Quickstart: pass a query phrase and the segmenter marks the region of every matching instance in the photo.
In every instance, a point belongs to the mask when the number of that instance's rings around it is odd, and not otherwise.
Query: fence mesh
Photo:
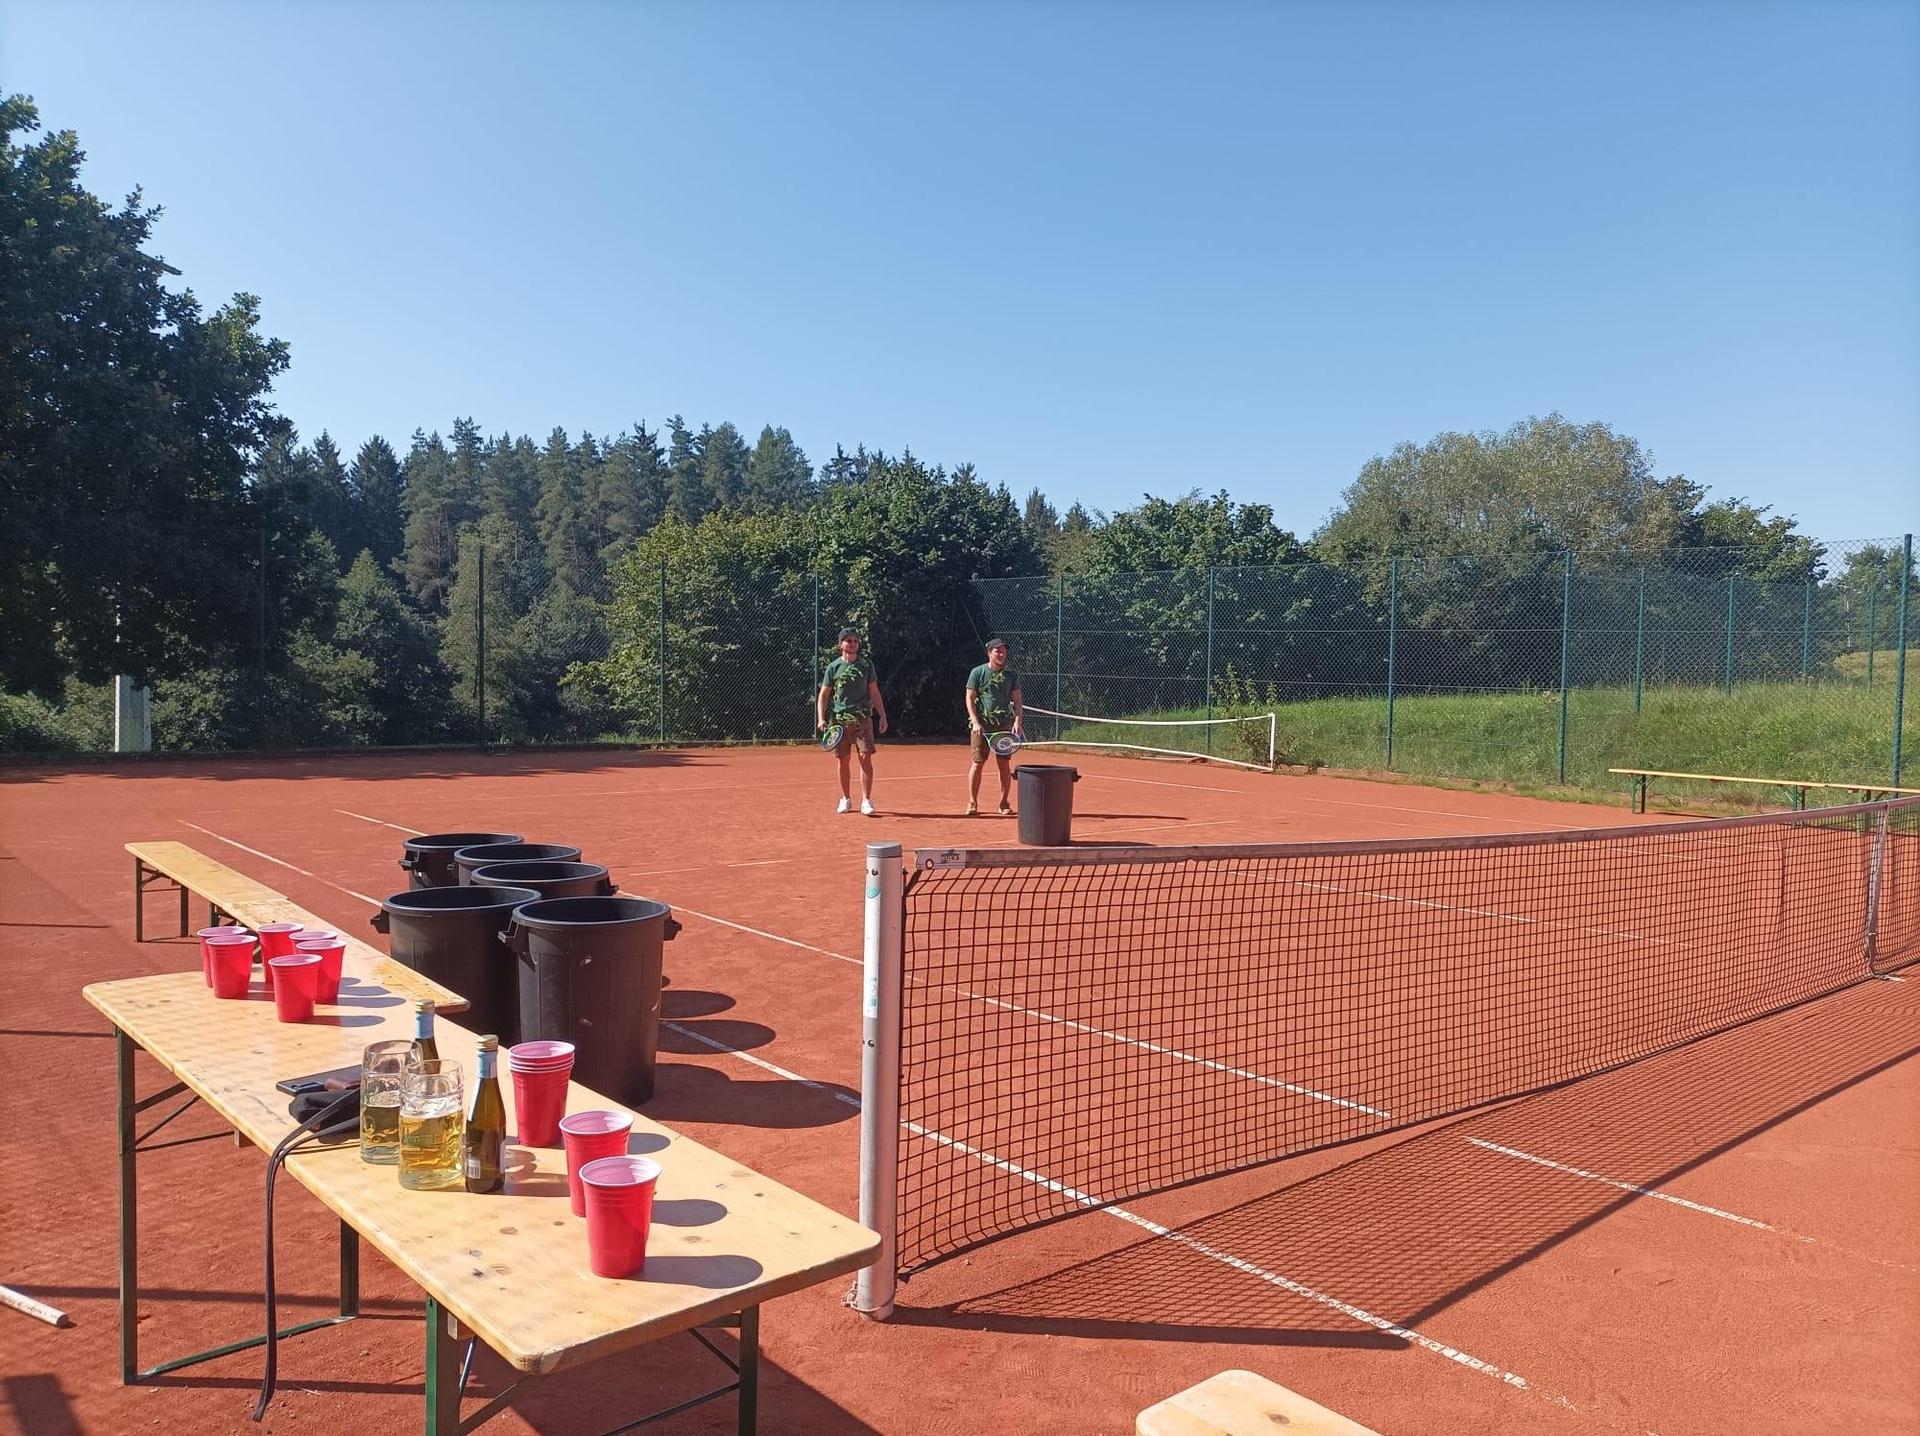
[[[1905,701],[1920,648],[1920,601],[1909,551],[1893,541],[1820,546],[1816,564],[1786,573],[1765,555],[1742,550],[1529,554],[975,580],[973,626],[1008,638],[1029,705],[1102,718],[1206,718],[1276,712],[1283,763],[1476,780],[1609,787],[1611,766],[1893,785],[1920,735],[1920,704]],[[262,573],[256,615],[225,658],[154,690],[154,746],[164,750],[381,746],[427,743],[782,742],[809,736],[814,689],[842,615],[874,609],[843,580],[748,564],[714,568],[695,551],[653,568],[617,565],[609,593],[586,597],[556,585],[530,593],[510,545],[467,531],[442,609],[422,614],[398,591],[344,582],[330,634],[281,631],[273,583]],[[4,698],[0,751],[48,747],[95,751],[113,744],[112,685],[70,684],[62,702]],[[960,675],[926,672],[885,653],[875,653],[892,694],[914,692],[937,717]],[[958,735],[965,722],[956,696],[946,727],[922,720],[920,736]],[[1065,720],[1039,718],[1029,736],[1062,738]],[[234,704],[242,689],[270,701]]]

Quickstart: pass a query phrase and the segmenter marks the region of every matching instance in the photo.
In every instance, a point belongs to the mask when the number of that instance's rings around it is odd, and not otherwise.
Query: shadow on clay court
[[[658,1051],[678,1055],[710,1055],[716,1051],[716,1045],[736,1052],[749,1050],[767,1045],[776,1036],[772,1030],[759,1023],[732,1019],[708,1020],[670,1019],[670,1025],[662,1025],[658,1040]]]
[[[653,1097],[639,1107],[649,1118],[671,1125],[680,1123],[769,1128],[809,1128],[855,1120],[859,1112],[857,1092],[837,1084],[804,1085],[770,1074],[766,1080],[739,1080],[718,1069],[689,1063],[660,1062],[656,1070],[656,1089]]]
[[[688,989],[668,987],[662,993],[662,1020],[679,1020],[708,1016],[731,1009],[736,1003],[730,995],[696,989]]]
[[[977,1329],[1168,1340],[1322,1341],[1345,1346],[1358,1332],[1390,1344],[1398,1339],[1358,1322],[1329,1339],[1327,1305],[1221,1259],[1232,1258],[1407,1328],[1420,1323],[1635,1203],[1655,1202],[1616,1183],[1660,1193],[1712,1159],[1919,1054],[1907,989],[1868,983],[1581,1082],[1427,1127],[1316,1175],[1290,1181],[1287,1163],[1126,1204],[1174,1229],[1175,1238],[1150,1237],[1047,1274],[920,1310],[898,1307],[896,1320]],[[1823,1247],[1819,1235],[1768,1230],[1766,1211],[1739,1212],[1744,1220],[1658,1203],[1699,1240],[1704,1285],[1718,1241],[1775,1243],[1783,1262]],[[1273,1187],[1249,1200],[1207,1211],[1227,1183]],[[996,1264],[993,1244],[974,1252],[974,1269],[991,1273]],[[1020,1259],[1017,1235],[1001,1244],[1009,1266]],[[1177,1219],[1166,1212],[1171,1205],[1203,1214]],[[1836,1261],[1855,1258],[1828,1246]],[[1103,1220],[1083,1212],[1073,1222]]]
[[[0,1376],[0,1413],[10,1412],[17,1421],[19,1430],[42,1436],[79,1436],[83,1429],[73,1414],[73,1409],[57,1375],[49,1373]]]

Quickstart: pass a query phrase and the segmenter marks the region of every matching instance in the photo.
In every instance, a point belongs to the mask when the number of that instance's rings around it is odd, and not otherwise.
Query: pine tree
[[[361,543],[383,567],[391,566],[403,552],[405,519],[403,510],[401,466],[390,444],[378,435],[367,440],[358,451],[350,472],[350,486],[358,500]]]
[[[489,446],[482,471],[480,507],[481,515],[499,517],[530,538],[535,534],[535,511],[539,488],[538,466],[539,452],[528,438],[516,439],[503,434]]]
[[[577,593],[594,593],[601,587],[597,548],[589,526],[586,507],[586,474],[598,459],[597,445],[588,434],[577,449],[569,445],[565,431],[556,427],[550,435],[538,465],[540,490],[536,513],[538,535],[550,573]]]
[[[404,469],[402,496],[406,516],[401,571],[417,603],[430,614],[444,614],[459,555],[459,538],[462,516],[454,489],[452,456],[438,433],[428,435],[416,429]]]
[[[843,447],[836,445],[834,456],[819,467],[818,491],[823,492],[835,486],[864,482],[875,459],[861,443],[853,454],[848,454]]]
[[[803,507],[812,497],[812,471],[806,455],[793,440],[787,429],[765,426],[745,467],[741,506],[749,511],[768,512]]]
[[[657,525],[666,508],[666,464],[657,436],[641,424],[608,445],[590,496],[589,516],[604,558]]]
[[[337,446],[326,431],[322,431],[313,444],[312,509],[315,524],[330,541],[343,560],[349,562],[366,546],[360,503]]]
[[[1025,502],[1023,513],[1023,526],[1036,551],[1051,563],[1061,529],[1058,513],[1039,488],[1035,487],[1030,492]]]
[[[696,525],[711,505],[701,475],[701,438],[690,431],[681,416],[676,414],[668,420],[669,442],[667,458],[667,490],[669,511],[684,523]]]
[[[715,428],[703,428],[700,436],[701,458],[701,480],[710,508],[734,508],[740,504],[744,487],[749,450],[732,422],[724,422]]]

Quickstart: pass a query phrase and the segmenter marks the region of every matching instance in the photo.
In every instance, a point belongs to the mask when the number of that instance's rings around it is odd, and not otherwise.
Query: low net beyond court
[[[1086,1209],[1417,1123],[1601,1072],[1920,960],[1920,798],[1812,811],[1627,828],[1462,838],[1223,847],[919,850],[907,875],[897,845],[876,846],[868,857],[862,1221],[884,1234],[890,1254],[863,1276],[856,1304],[875,1315],[890,1309],[894,1279],[985,1241]]]

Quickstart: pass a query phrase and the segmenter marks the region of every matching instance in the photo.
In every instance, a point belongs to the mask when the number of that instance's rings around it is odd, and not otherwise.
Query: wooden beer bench
[[[207,926],[215,925],[226,917],[254,930],[267,923],[290,922],[321,930],[333,930],[331,925],[274,890],[181,842],[161,841],[124,844],[134,861],[135,941],[144,942],[143,901],[150,888],[168,882],[179,889],[181,937],[195,930],[189,910],[191,898],[196,895],[207,905]],[[436,1009],[447,1014],[466,1010],[469,1000],[397,962],[368,943],[342,932],[347,947],[342,971],[358,980],[374,982],[408,998],[425,997],[435,1001]]]
[[[1618,767],[1607,769],[1610,774],[1633,778],[1632,812],[1646,812],[1648,782],[1651,777],[1717,783],[1747,784],[1786,789],[1794,793],[1794,809],[1803,810],[1806,805],[1806,793],[1810,790],[1831,790],[1860,795],[1859,801],[1874,801],[1879,794],[1894,796],[1920,794],[1920,790],[1875,783],[1841,783],[1818,781],[1792,780]]]
[[[1141,1412],[1136,1423],[1136,1436],[1269,1436],[1280,1429],[1303,1436],[1377,1436],[1373,1431],[1257,1374],[1243,1370],[1228,1370],[1220,1373]]]
[[[645,1272],[613,1281],[589,1274],[584,1222],[571,1216],[563,1151],[509,1142],[506,1190],[492,1195],[402,1190],[394,1167],[363,1164],[354,1141],[292,1153],[284,1169],[340,1219],[340,1313],[282,1330],[282,1338],[358,1315],[358,1249],[366,1239],[425,1293],[425,1431],[431,1436],[468,1432],[502,1410],[526,1382],[687,1331],[734,1373],[731,1382],[659,1412],[658,1417],[737,1391],[739,1432],[757,1429],[758,1309],[764,1301],[870,1265],[880,1249],[879,1235],[642,1115],[635,1115],[633,1149],[653,1155],[662,1167]],[[270,1001],[216,999],[197,970],[90,985],[82,993],[115,1027],[119,1134],[121,1376],[126,1385],[266,1342],[264,1335],[141,1369],[138,1358],[138,1215],[136,1157],[158,1129],[198,1100],[269,1153],[296,1125],[277,1080],[355,1065],[367,1043],[411,1036],[410,1007],[376,988],[355,988],[306,1024],[280,1024]],[[464,1418],[460,1407],[476,1340],[519,1372],[518,1379]],[[436,1032],[441,1055],[475,1072],[475,1036],[449,1022]],[[176,1080],[160,1093],[136,1096],[133,1054],[142,1048]],[[253,896],[230,889],[209,899],[234,916],[264,917]],[[184,1091],[188,1101],[145,1133],[136,1133],[137,1114]],[[621,1106],[575,1084],[568,1110]],[[736,1329],[738,1353],[731,1357],[697,1328]],[[502,1083],[510,1132],[515,1128],[512,1083]],[[288,907],[287,921],[308,916]]]

